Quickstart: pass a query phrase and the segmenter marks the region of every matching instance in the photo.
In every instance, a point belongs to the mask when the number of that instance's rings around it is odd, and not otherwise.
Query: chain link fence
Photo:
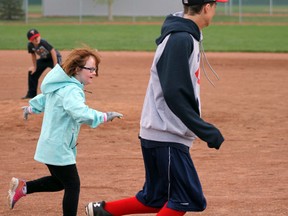
[[[288,0],[230,0],[227,4],[218,3],[217,8],[216,15],[212,21],[216,24],[263,24],[288,25]],[[96,14],[91,15],[87,15],[87,11],[85,11],[85,3],[87,4],[88,0],[73,0],[73,2],[80,1],[75,6],[74,11],[76,11],[74,15],[65,16],[43,15],[46,11],[43,5],[44,1],[48,4],[52,4],[52,1],[39,0],[18,0],[22,2],[22,7],[25,15],[21,18],[20,22],[33,23],[82,23],[101,22],[105,22],[108,20],[108,16]],[[131,10],[127,7],[127,14],[121,15],[114,15],[114,21],[127,22],[162,22],[165,16],[164,14],[157,16],[153,15],[149,15],[149,10],[147,16],[136,14],[131,15]],[[60,4],[66,0],[59,0],[59,4],[57,4],[57,10],[68,11],[64,4]],[[121,0],[114,0],[114,6],[113,10],[117,12],[117,4]],[[176,11],[182,8],[181,1],[177,0],[179,3],[179,7],[174,9]],[[133,8],[137,8],[137,1],[133,0]],[[161,7],[165,7],[165,5],[161,5]],[[155,4],[158,2],[154,0]],[[1,2],[6,0],[0,0]],[[83,8],[81,13],[81,7]]]
[[[284,24],[288,25],[288,0],[231,0],[226,4],[218,4],[217,9],[217,17],[215,17],[215,21],[221,22],[246,23],[255,23],[259,24],[264,23]]]

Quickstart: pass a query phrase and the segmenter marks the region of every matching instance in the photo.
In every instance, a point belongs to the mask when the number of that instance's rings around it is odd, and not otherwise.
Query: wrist
[[[107,114],[105,113],[103,113],[103,122],[107,122]]]
[[[30,106],[28,106],[27,109],[28,113],[31,114],[33,113],[32,107]]]

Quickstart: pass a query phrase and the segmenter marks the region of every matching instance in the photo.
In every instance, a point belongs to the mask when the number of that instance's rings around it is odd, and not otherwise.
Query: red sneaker
[[[14,206],[19,199],[24,196],[26,196],[26,182],[24,180],[18,179],[14,177],[11,180],[10,184],[10,188],[8,192],[8,198],[7,196],[9,208],[12,209],[14,208]]]

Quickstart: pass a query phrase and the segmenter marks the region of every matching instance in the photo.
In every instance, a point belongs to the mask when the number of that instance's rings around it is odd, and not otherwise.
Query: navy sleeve
[[[189,64],[189,58],[193,50],[193,40],[189,33],[177,33],[171,34],[164,50],[157,64],[157,69],[159,78],[165,101],[173,113],[192,131],[202,140],[206,142],[210,148],[214,148],[219,149],[224,139],[219,130],[211,124],[207,123],[200,117],[198,103],[195,98],[194,91],[190,75]]]

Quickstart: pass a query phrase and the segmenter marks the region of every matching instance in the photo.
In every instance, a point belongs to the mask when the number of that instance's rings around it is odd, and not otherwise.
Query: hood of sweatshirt
[[[161,31],[161,35],[160,37],[156,39],[156,44],[158,45],[163,41],[166,36],[172,33],[179,32],[186,32],[190,34],[198,41],[200,41],[201,37],[201,33],[199,27],[191,20],[183,18],[183,12],[177,12],[179,13],[172,14],[167,16],[163,24]]]
[[[45,77],[42,83],[41,88],[42,93],[45,94],[50,93],[56,91],[61,88],[65,87],[69,85],[76,85],[83,89],[84,85],[80,83],[77,79],[72,76],[73,77],[69,77],[61,67],[58,63]]]

